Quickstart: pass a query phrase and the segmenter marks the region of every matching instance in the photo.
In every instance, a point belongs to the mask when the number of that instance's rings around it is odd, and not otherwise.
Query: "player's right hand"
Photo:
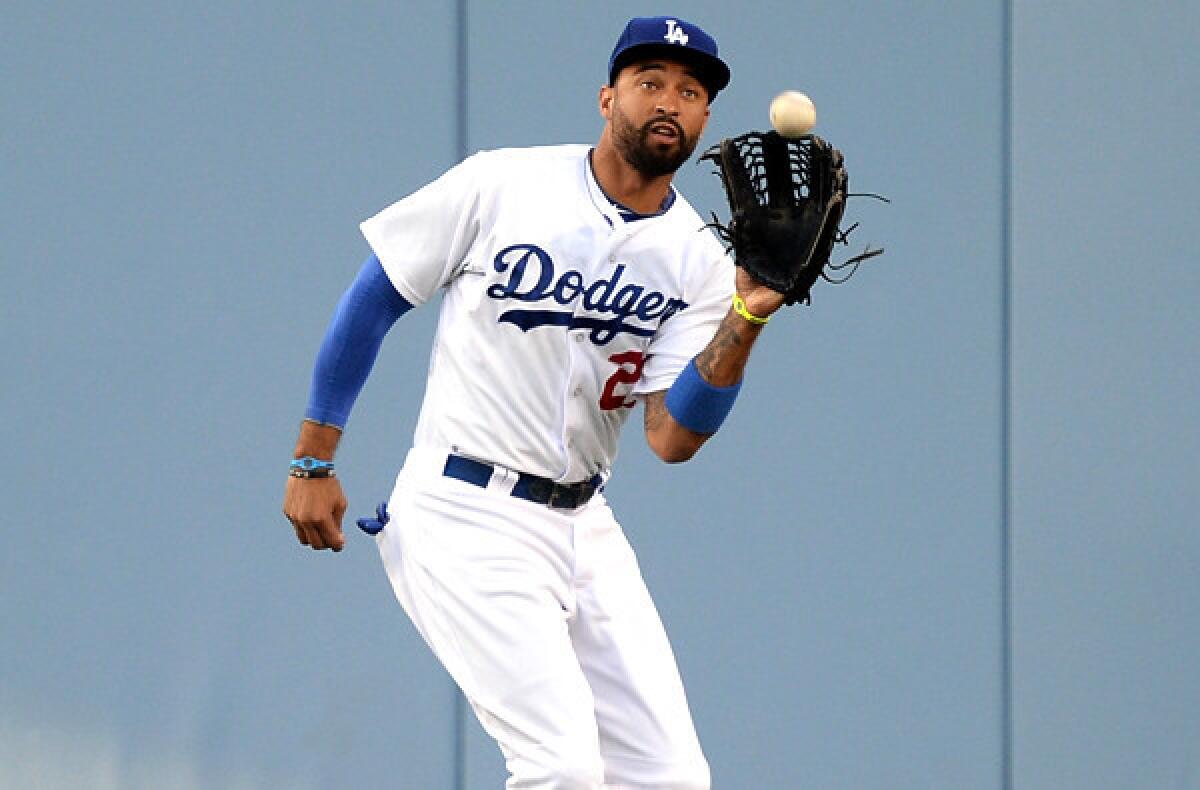
[[[342,520],[348,504],[337,478],[299,478],[288,476],[283,507],[283,512],[293,526],[299,542],[316,550],[331,549],[336,552],[341,551],[345,544]]]

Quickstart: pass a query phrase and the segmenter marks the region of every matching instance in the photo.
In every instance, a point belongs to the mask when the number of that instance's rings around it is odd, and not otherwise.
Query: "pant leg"
[[[393,518],[376,539],[396,596],[427,643],[463,691],[486,731],[500,743],[511,777],[505,786],[511,790],[599,790],[604,779],[591,690],[579,665],[567,628],[568,611],[574,609],[572,548],[569,522],[548,508],[512,498],[502,491],[481,489],[456,480],[410,470],[407,464],[388,508]]]
[[[662,622],[645,584],[632,549],[607,504],[601,500],[587,509],[576,525],[576,614],[569,626],[577,656],[593,693],[607,787],[664,790],[708,790],[711,776],[697,737],[677,665]]]

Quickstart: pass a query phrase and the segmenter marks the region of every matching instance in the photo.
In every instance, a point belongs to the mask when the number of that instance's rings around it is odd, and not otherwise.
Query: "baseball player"
[[[731,77],[712,37],[685,19],[658,17],[631,19],[613,49],[597,105],[604,124],[597,143],[481,152],[361,224],[372,253],[341,301],[317,356],[310,397],[287,483],[284,510],[302,545],[341,551],[346,503],[332,464],[338,441],[385,334],[403,313],[444,292],[416,434],[387,504],[359,525],[374,536],[395,595],[506,757],[508,788],[709,788],[710,778],[671,649],[626,538],[602,494],[616,455],[618,433],[640,402],[649,447],[667,463],[687,461],[717,429],[734,404],[751,346],[784,297],[737,270],[698,214],[672,185],[673,174],[690,157],[709,117],[711,103]]]

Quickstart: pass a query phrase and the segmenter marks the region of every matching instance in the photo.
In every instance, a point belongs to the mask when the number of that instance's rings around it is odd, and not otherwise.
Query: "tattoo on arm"
[[[648,394],[643,398],[645,435],[651,447],[664,460],[671,462],[685,461],[692,457],[707,440],[710,435],[696,433],[676,422],[666,407],[666,390]]]
[[[740,379],[753,341],[761,328],[753,326],[731,310],[723,320],[711,341],[695,359],[697,369],[705,379],[711,383],[728,386]],[[724,382],[730,373],[734,373],[732,381]]]
[[[703,351],[695,357],[695,364],[701,376],[714,386],[731,386],[740,381],[752,346],[762,327],[751,324],[730,310]],[[647,437],[656,437],[651,443],[658,453],[660,447],[666,446],[666,455],[659,453],[664,460],[681,461],[691,457],[710,435],[697,433],[677,423],[666,407],[666,389],[643,395],[644,426]]]
[[[665,390],[647,394],[644,398],[644,428],[647,433],[653,433],[665,423],[668,413],[665,404]]]

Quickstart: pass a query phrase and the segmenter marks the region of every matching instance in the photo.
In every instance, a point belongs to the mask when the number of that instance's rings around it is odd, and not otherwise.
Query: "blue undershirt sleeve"
[[[313,373],[307,409],[305,417],[321,423],[344,427],[354,404],[373,366],[384,337],[396,321],[414,306],[395,290],[376,255],[371,255],[365,262],[353,283],[341,298],[318,353]]]

